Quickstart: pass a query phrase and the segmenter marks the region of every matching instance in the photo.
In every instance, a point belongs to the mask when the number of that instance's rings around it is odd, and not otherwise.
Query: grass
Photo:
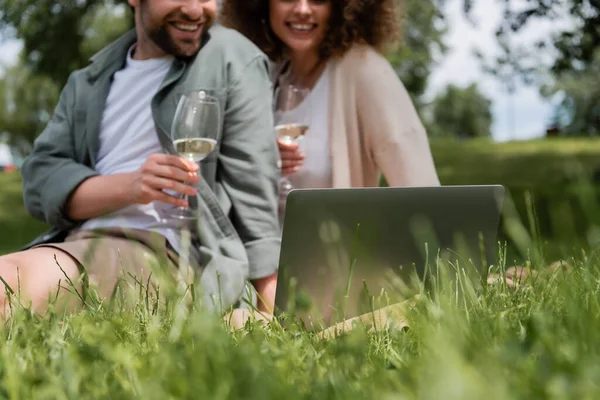
[[[91,303],[75,314],[63,315],[53,311],[41,318],[19,307],[0,333],[0,398],[70,398],[216,399],[366,399],[595,399],[600,397],[600,263],[594,242],[585,248],[571,248],[570,255],[564,254],[570,268],[568,272],[561,270],[531,278],[512,290],[502,283],[481,287],[465,280],[461,274],[455,279],[440,279],[430,292],[423,293],[406,317],[409,327],[405,330],[379,330],[369,333],[360,326],[339,338],[323,340],[316,335],[296,327],[284,330],[275,325],[266,327],[251,322],[241,331],[231,333],[218,317],[204,313],[200,308],[193,308],[185,318],[178,317],[181,306],[175,293],[162,293],[171,300],[158,307],[142,295],[132,309]],[[43,225],[29,222],[20,203],[19,182],[15,177],[0,176],[3,189],[0,199],[0,226],[12,228],[3,230],[0,245],[6,250],[20,245],[44,229]],[[525,253],[534,254],[535,232],[525,220],[511,219],[513,236]],[[533,269],[541,270],[555,259],[542,252],[528,261]],[[470,142],[463,147],[447,147],[448,152],[480,146],[472,152],[486,153],[487,143]],[[505,145],[517,151],[529,152],[529,143]],[[501,272],[511,262],[504,260],[494,271]],[[459,281],[460,293],[451,283]]]
[[[157,310],[142,299],[133,310],[111,309],[96,304],[68,317],[52,313],[41,319],[21,309],[0,333],[0,393],[7,398],[117,398],[169,399],[175,398],[246,399],[284,398],[289,399],[366,399],[529,399],[598,398],[600,377],[600,285],[599,260],[595,257],[570,261],[571,272],[558,272],[522,283],[517,289],[510,289],[501,283],[477,291],[462,279],[463,296],[458,296],[455,288],[444,279],[427,295],[419,299],[406,317],[409,328],[403,331],[379,330],[368,334],[362,326],[335,339],[319,339],[317,335],[295,327],[284,331],[276,325],[265,327],[256,323],[248,323],[244,330],[231,333],[218,318],[194,308],[185,319],[178,322],[176,300]]]
[[[48,227],[45,223],[32,219],[27,213],[23,204],[22,193],[22,181],[19,173],[0,173],[0,255],[18,250],[24,245],[35,238],[39,234],[44,232]]]
[[[538,235],[550,257],[558,258],[582,249],[591,250],[589,244],[598,240],[598,227],[600,223],[600,140],[592,138],[554,138],[500,143],[479,139],[466,141],[448,140],[432,140],[431,145],[440,180],[444,185],[503,184],[520,220],[527,221],[534,215]],[[507,226],[502,225],[500,231],[502,239],[513,240]],[[515,256],[522,261],[527,254],[521,252]],[[527,224],[530,231],[533,226]]]
[[[467,141],[445,140],[432,140],[431,145],[441,183],[447,185],[462,184],[502,184],[507,188],[521,218],[527,219],[525,196],[528,190],[532,194],[541,231],[548,238],[558,238],[561,242],[584,232],[578,243],[587,240],[587,236],[596,224],[600,224],[599,191],[591,193],[581,182],[587,183],[600,168],[600,140],[585,138],[563,139],[556,139],[501,143],[494,143],[481,139]],[[19,174],[0,174],[0,228],[0,254],[17,250],[46,229],[46,224],[29,218],[22,203],[21,182]],[[556,243],[550,243],[547,247],[551,249]]]
[[[432,140],[432,148],[440,180],[445,184],[475,184],[498,183],[514,188],[530,188],[550,190],[554,187],[576,182],[582,179],[593,179],[595,173],[600,170],[600,140],[587,138],[567,139],[562,138],[500,143],[495,143],[480,139],[467,141],[445,140]]]

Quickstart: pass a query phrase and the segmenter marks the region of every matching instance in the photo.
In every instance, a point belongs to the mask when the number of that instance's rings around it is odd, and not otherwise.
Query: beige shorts
[[[68,235],[64,242],[43,244],[34,247],[49,247],[59,249],[68,254],[79,264],[80,272],[85,274],[90,287],[94,287],[101,299],[105,299],[112,296],[118,282],[126,282],[130,286],[139,288],[140,283],[144,289],[154,282],[151,276],[157,277],[157,272],[169,274],[177,279],[181,279],[181,272],[179,268],[179,255],[170,245],[164,236],[153,232],[134,229],[111,228],[109,229],[74,231]],[[191,270],[197,269],[198,264],[195,260],[194,253],[190,257]]]

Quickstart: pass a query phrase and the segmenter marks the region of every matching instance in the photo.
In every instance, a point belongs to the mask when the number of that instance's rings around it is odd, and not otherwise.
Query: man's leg
[[[10,254],[0,257],[0,276],[11,289],[7,289],[4,283],[0,283],[0,318],[5,319],[9,311],[8,294],[12,290],[14,294],[13,298],[19,297],[20,304],[31,307],[35,312],[42,313],[47,310],[49,299],[54,299],[58,294],[58,303],[71,309],[77,306],[78,300],[75,289],[81,294],[80,273],[77,261],[64,251],[55,248],[43,247]],[[74,288],[68,282],[67,276],[72,281]],[[64,289],[69,289],[72,293]]]
[[[48,301],[54,301],[58,293],[57,306],[59,311],[71,311],[83,305],[81,297],[88,301],[97,295],[100,301],[109,301],[115,293],[116,287],[121,281],[119,299],[130,301],[129,296],[139,296],[141,284],[144,294],[154,296],[154,284],[158,284],[157,278],[161,276],[170,277],[177,271],[175,266],[168,258],[165,237],[145,231],[133,230],[111,229],[102,231],[82,231],[71,234],[64,242],[45,245],[22,252],[0,257],[0,275],[15,293],[20,292],[21,303],[25,305],[31,304],[36,312],[44,312],[48,307]],[[0,319],[5,316],[8,307],[5,285],[0,282]],[[130,300],[138,301],[137,297]]]

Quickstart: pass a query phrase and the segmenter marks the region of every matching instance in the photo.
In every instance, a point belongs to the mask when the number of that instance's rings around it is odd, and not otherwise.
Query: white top
[[[125,67],[115,74],[106,103],[101,123],[99,152],[97,158],[96,170],[102,175],[136,172],[151,154],[163,153],[155,128],[151,112],[151,100],[156,93],[169,70],[174,58],[170,56],[166,57],[146,60],[134,60],[129,50]],[[122,227],[154,231],[163,235],[175,249],[179,251],[179,221],[165,219],[161,209],[172,206],[159,202],[153,202],[145,205],[132,205],[107,215],[86,221],[81,228],[90,229],[113,227]]]
[[[274,117],[276,126],[284,121],[287,122],[305,122],[309,127],[308,131],[300,141],[300,151],[306,153],[304,163],[297,172],[287,177],[295,188],[332,188],[332,170],[330,154],[329,125],[329,109],[328,105],[329,91],[329,74],[327,65],[319,79],[309,94],[296,109],[284,112],[276,111]]]

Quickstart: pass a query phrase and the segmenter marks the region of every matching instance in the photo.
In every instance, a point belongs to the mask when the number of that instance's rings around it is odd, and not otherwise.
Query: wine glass
[[[199,163],[209,155],[215,148],[217,143],[216,138],[219,130],[220,122],[220,109],[218,99],[209,95],[204,91],[184,93],[178,103],[171,128],[171,137],[175,151],[184,159]],[[172,219],[191,220],[198,218],[197,212],[186,207],[172,207],[166,212]],[[186,195],[180,195],[182,199]]]
[[[286,144],[299,143],[309,129],[309,122],[311,111],[309,101],[309,96],[310,90],[301,86],[292,84],[288,84],[278,88],[275,98],[275,132],[278,140]],[[280,180],[280,192],[284,196],[293,189],[293,185],[287,177],[283,176]]]

